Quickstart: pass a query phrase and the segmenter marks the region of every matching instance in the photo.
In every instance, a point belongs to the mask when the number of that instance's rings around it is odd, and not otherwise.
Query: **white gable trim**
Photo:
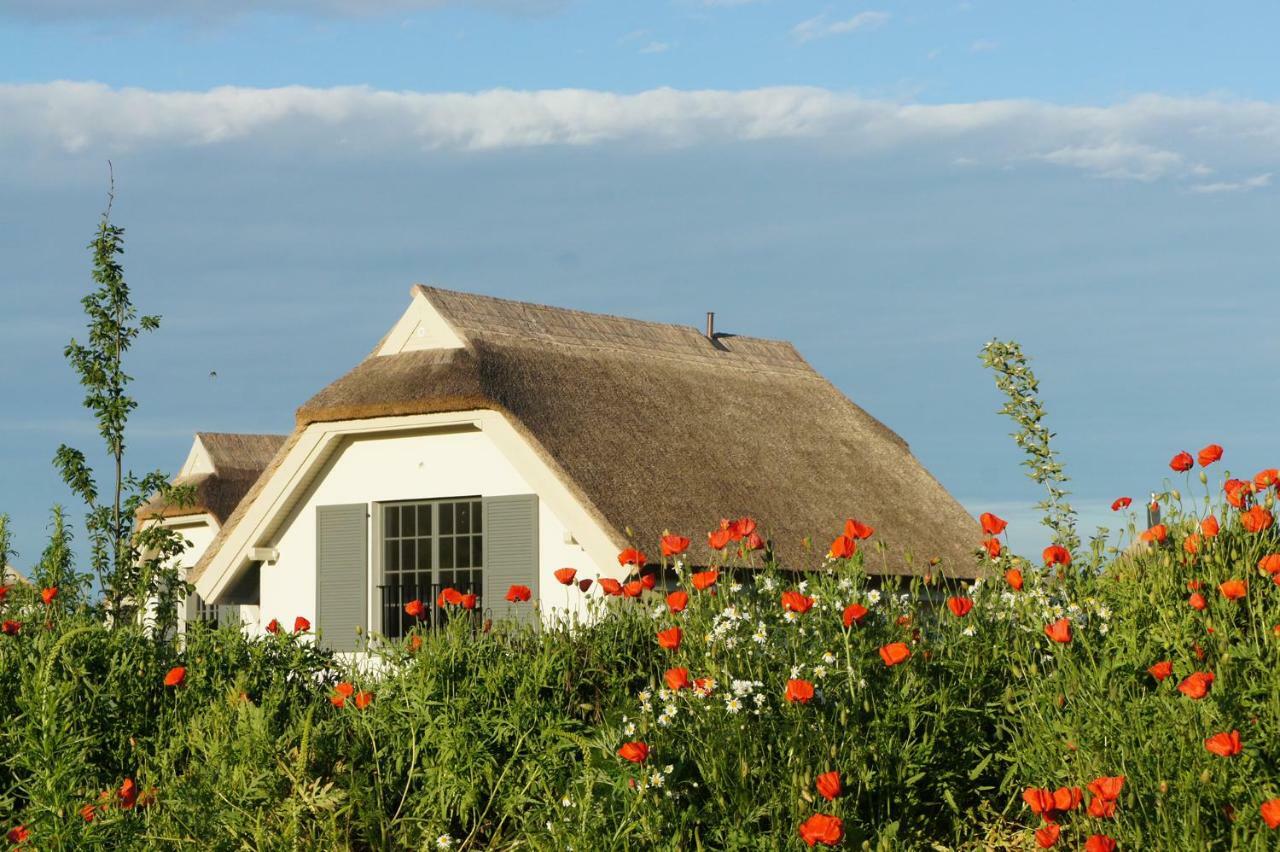
[[[562,522],[597,567],[615,566],[619,543],[570,490],[564,482],[502,414],[487,409],[461,412],[377,418],[312,424],[304,429],[241,519],[211,557],[195,587],[204,600],[215,600],[250,564],[249,550],[258,547],[272,547],[280,525],[331,456],[351,438],[448,429],[469,426],[484,432]]]
[[[380,356],[394,355],[405,352],[429,349],[457,349],[465,347],[465,340],[448,322],[430,301],[421,287],[415,285],[411,290],[412,301],[409,307],[388,334],[376,354]]]
[[[211,474],[216,473],[212,458],[200,437],[196,435],[187,458],[176,476],[181,477],[202,474]]]

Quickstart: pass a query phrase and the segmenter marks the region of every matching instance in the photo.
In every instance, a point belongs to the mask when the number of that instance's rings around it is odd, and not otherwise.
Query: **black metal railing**
[[[465,613],[477,627],[483,624],[485,616],[481,590],[473,590],[476,597],[475,606],[471,609],[446,603],[442,608],[439,604],[440,594],[448,587],[438,584],[403,583],[378,586],[380,605],[380,625],[382,634],[388,638],[402,638],[416,625],[433,630],[444,625],[449,617],[457,618]],[[406,612],[405,606],[415,600],[420,601],[423,609],[421,616],[415,617]],[[461,594],[472,593],[472,589],[452,587]]]

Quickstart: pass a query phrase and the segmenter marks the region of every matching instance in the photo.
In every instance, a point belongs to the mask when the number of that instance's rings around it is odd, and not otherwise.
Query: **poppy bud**
[[[1181,501],[1181,496],[1180,492],[1177,488],[1171,491],[1172,500],[1177,501]]]
[[[1167,794],[1168,790],[1168,784],[1165,780],[1161,780],[1158,785],[1158,790],[1162,795]]]
[[[1199,779],[1202,784],[1208,784],[1211,779],[1211,774],[1209,770],[1205,769],[1200,775]]]
[[[1202,484],[1207,484],[1207,475],[1202,469],[1199,474],[1199,479]]]

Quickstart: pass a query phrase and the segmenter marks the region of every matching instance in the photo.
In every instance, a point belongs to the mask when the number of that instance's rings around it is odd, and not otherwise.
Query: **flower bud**
[[[1202,484],[1207,484],[1207,475],[1205,471],[1201,470],[1199,474],[1199,479]]]

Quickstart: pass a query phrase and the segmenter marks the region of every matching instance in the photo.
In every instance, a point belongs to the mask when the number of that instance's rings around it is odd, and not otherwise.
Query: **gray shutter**
[[[362,504],[316,506],[316,629],[322,633],[321,645],[335,651],[355,651],[361,646],[356,631],[367,632],[368,538],[367,505]]]
[[[484,580],[484,605],[495,619],[513,619],[529,623],[538,623],[534,605],[539,599],[538,500],[536,494],[484,498],[483,536],[484,554],[483,574]],[[532,601],[515,604],[509,603],[505,598],[511,585],[527,585],[532,591]]]

